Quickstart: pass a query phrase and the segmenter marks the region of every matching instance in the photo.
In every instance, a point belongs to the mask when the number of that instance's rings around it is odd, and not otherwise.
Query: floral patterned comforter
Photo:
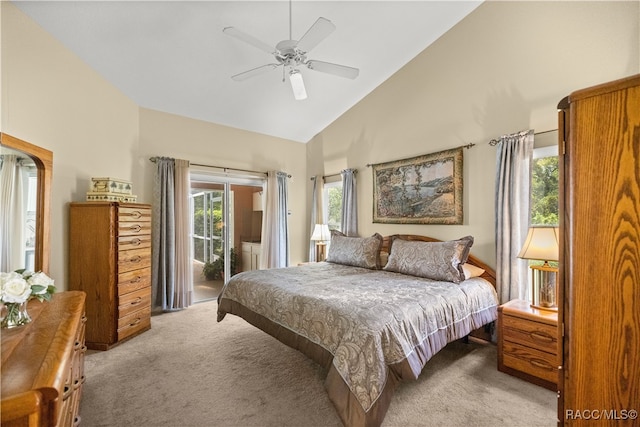
[[[253,311],[325,348],[334,356],[332,363],[366,412],[381,394],[388,376],[388,366],[409,358],[416,348],[435,335],[446,333],[446,342],[433,350],[434,354],[448,342],[461,338],[484,323],[496,319],[498,301],[493,285],[481,278],[468,279],[458,284],[442,282],[378,270],[373,270],[330,263],[315,263],[295,267],[244,272],[232,277],[223,289],[219,301],[226,299],[232,300]],[[412,366],[416,379],[423,366]],[[219,308],[218,322],[227,314]]]

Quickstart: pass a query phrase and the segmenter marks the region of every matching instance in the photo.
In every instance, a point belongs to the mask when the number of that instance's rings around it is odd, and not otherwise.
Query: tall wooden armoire
[[[560,297],[559,322],[562,347],[558,416],[560,425],[597,425],[637,426],[640,422],[635,411],[640,411],[640,75],[626,78],[575,92],[560,102],[559,121],[561,191],[560,198]]]
[[[107,350],[114,345],[150,329],[151,321],[151,206],[146,204],[110,202],[78,202],[70,204],[69,217],[69,289],[85,291],[86,295],[86,342],[88,349]]]

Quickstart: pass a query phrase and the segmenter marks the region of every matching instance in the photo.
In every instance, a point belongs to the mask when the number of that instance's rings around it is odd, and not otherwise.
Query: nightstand
[[[557,390],[559,358],[558,329],[557,312],[537,309],[531,307],[529,301],[513,300],[498,307],[498,370],[515,376],[552,390]]]

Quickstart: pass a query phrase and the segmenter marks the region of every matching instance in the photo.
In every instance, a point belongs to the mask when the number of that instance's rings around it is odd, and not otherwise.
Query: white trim
[[[533,160],[541,158],[558,156],[558,146],[556,145],[550,145],[552,146],[547,146],[538,148],[534,148],[533,153]]]

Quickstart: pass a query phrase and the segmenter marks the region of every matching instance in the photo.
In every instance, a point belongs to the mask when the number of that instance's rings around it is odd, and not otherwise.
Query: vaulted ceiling
[[[15,5],[122,92],[142,107],[301,142],[307,142],[363,98],[477,7],[480,1],[237,1],[14,1]],[[223,28],[232,26],[274,48],[279,41],[290,39],[299,40],[320,16],[330,20],[337,28],[307,54],[307,58],[359,68],[359,76],[353,80],[301,67],[308,96],[305,100],[295,101],[288,79],[283,82],[283,66],[239,82],[231,80],[231,76],[275,61],[272,55],[249,44],[223,33]]]

